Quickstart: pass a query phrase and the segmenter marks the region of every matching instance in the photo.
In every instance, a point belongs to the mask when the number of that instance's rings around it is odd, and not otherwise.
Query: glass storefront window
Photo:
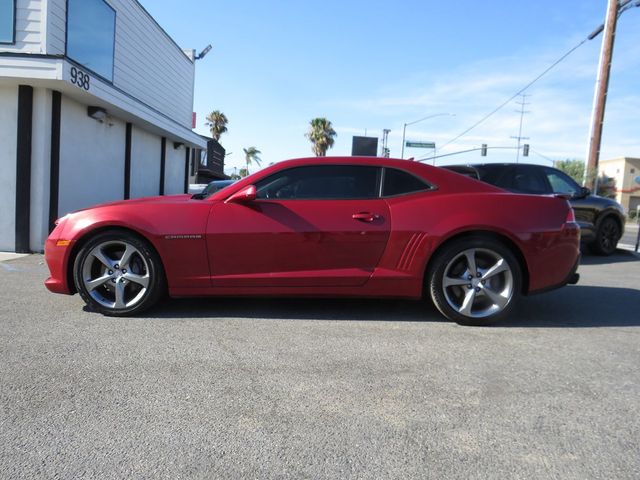
[[[14,33],[15,11],[15,0],[0,0],[0,43],[14,43]]]
[[[68,0],[67,41],[67,56],[97,74],[112,82],[113,79],[115,25],[116,11],[103,0]]]

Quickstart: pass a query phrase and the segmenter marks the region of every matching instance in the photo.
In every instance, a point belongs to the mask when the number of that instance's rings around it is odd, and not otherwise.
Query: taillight
[[[574,210],[571,208],[569,208],[565,222],[566,223],[575,223],[575,217]]]

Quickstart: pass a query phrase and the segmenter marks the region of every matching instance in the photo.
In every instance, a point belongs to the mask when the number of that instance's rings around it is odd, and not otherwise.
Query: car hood
[[[185,203],[193,197],[188,194],[180,194],[176,195],[158,196],[140,198],[128,200],[123,200],[99,204],[72,212],[72,213],[76,213],[99,208],[117,206],[130,206],[153,203],[158,204],[172,204]]]

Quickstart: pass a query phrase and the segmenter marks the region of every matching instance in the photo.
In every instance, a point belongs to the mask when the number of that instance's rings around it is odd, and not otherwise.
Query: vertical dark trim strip
[[[127,122],[126,127],[125,150],[124,178],[124,200],[130,199],[131,187],[130,189],[131,169],[131,159],[132,137],[132,123]]]
[[[61,111],[61,93],[58,91],[52,91],[51,137],[50,164],[49,209],[49,232],[51,232],[55,226],[55,221],[58,217],[59,213],[59,181],[60,159],[60,133]]]
[[[165,177],[166,155],[166,137],[162,137],[161,146],[161,157],[160,172],[160,176],[159,195],[164,195],[165,189]]]
[[[18,96],[17,135],[16,180],[15,225],[15,252],[20,253],[30,253],[30,212],[31,182],[31,155],[33,108],[33,87],[20,84]]]
[[[184,186],[184,194],[188,193],[189,181],[189,177],[190,155],[190,149],[189,147],[185,147],[186,152],[185,155],[185,165]]]

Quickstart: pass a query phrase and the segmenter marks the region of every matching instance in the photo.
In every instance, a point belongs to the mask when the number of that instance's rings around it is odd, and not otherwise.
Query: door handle
[[[352,216],[353,219],[362,221],[367,222],[372,222],[380,217],[379,215],[368,212],[361,212],[357,213],[354,213]]]

